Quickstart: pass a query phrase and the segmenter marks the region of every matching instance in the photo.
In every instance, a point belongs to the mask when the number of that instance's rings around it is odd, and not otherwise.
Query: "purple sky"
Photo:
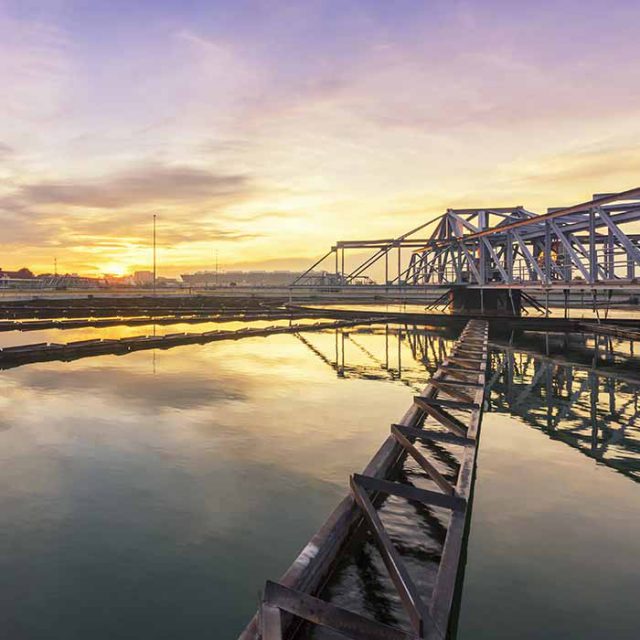
[[[63,269],[87,272],[120,271],[147,266],[149,214],[160,214],[161,261],[167,274],[210,266],[216,249],[224,265],[300,267],[337,238],[396,235],[440,213],[445,207],[523,204],[534,210],[586,199],[594,192],[621,190],[640,184],[640,71],[640,2],[446,2],[388,1],[225,2],[0,0],[0,81],[4,89],[0,107],[0,213],[5,269],[28,264],[39,270],[49,269],[55,255]]]

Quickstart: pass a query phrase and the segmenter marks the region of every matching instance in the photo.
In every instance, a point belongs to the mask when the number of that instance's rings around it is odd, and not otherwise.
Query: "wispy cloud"
[[[201,169],[185,166],[165,166],[158,164],[152,164],[123,171],[100,179],[75,181],[53,182],[48,181],[23,185],[18,189],[17,196],[26,202],[36,205],[52,204],[96,208],[116,208],[144,204],[149,205],[165,203],[188,202],[195,202],[204,200],[235,199],[246,197],[255,191],[251,177],[244,175],[222,175]]]
[[[0,141],[0,160],[7,158],[14,154],[15,150],[14,148],[7,144]]]
[[[63,250],[70,264],[140,263],[147,259],[149,212],[158,212],[166,259],[179,269],[209,267],[214,245],[223,249],[226,263],[283,264],[319,254],[332,240],[371,234],[391,237],[440,213],[445,206],[524,204],[535,210],[600,191],[628,187],[640,169],[633,142],[640,136],[640,117],[633,63],[640,54],[635,32],[640,16],[638,3],[621,3],[615,8],[576,0],[530,3],[400,0],[394,3],[333,1],[300,3],[224,0],[214,3],[132,3],[126,16],[107,0],[97,0],[71,12],[65,3],[46,3],[38,8],[7,0],[0,4],[0,84],[8,89],[0,105],[0,214],[4,266],[49,263],[52,251]]]
[[[596,144],[569,149],[565,152],[523,161],[518,165],[505,168],[504,181],[510,183],[511,189],[526,193],[535,192],[548,198],[565,197],[564,204],[571,204],[571,199],[584,200],[596,192],[621,191],[637,186],[640,182],[640,144],[634,144],[631,139],[602,141]]]

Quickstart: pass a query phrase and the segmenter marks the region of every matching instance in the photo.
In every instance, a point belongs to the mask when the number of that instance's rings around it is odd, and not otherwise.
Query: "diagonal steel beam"
[[[497,255],[490,241],[485,237],[483,237],[482,240],[489,252],[494,262],[495,267],[497,268],[503,278],[503,282],[508,282],[509,279],[505,270],[502,266],[500,259]]]
[[[541,282],[545,282],[546,278],[540,267],[523,240],[520,236],[518,232],[512,230],[511,232],[513,236],[516,240],[523,256],[524,256],[530,271],[533,269],[537,274],[541,281]]]
[[[477,284],[483,284],[481,276],[474,259],[470,254],[469,250],[468,250],[464,241],[459,241],[458,245],[462,250],[467,260],[469,267],[473,272],[476,278]]]
[[[305,593],[267,580],[262,608],[264,613],[265,608],[278,611],[282,611],[313,623],[338,632],[351,640],[417,640],[415,635],[383,624]],[[281,635],[266,636],[263,632],[263,640],[280,639]]]
[[[443,637],[436,629],[430,614],[406,568],[392,542],[365,489],[351,476],[350,481],[350,486],[353,497],[360,508],[376,540],[385,565],[411,621],[414,630],[419,636]]]
[[[640,251],[619,228],[612,220],[610,216],[605,211],[599,208],[597,210],[601,218],[612,233],[618,240],[630,256],[635,262],[640,263]]]
[[[593,281],[590,272],[586,269],[578,257],[570,241],[567,239],[562,231],[555,221],[550,220],[549,223],[553,231],[564,247],[568,254],[573,264],[578,268],[585,280],[592,284]]]
[[[457,213],[452,210],[448,210],[446,215],[468,229],[474,233],[480,230],[477,226],[465,219]],[[461,236],[456,235],[457,238]]]

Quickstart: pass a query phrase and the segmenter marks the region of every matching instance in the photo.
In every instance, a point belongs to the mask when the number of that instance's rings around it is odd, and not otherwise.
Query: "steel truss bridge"
[[[382,277],[384,286],[443,288],[463,287],[548,290],[553,289],[628,289],[640,287],[636,274],[640,261],[640,233],[633,233],[640,218],[640,187],[623,192],[594,195],[592,200],[568,207],[550,209],[544,214],[533,213],[522,206],[475,209],[450,209],[438,217],[394,239],[339,241],[319,260],[293,282],[291,286],[344,287],[352,285],[378,285]],[[346,269],[344,264],[353,262],[354,252],[358,258],[357,267]],[[330,270],[319,271],[328,265]]]

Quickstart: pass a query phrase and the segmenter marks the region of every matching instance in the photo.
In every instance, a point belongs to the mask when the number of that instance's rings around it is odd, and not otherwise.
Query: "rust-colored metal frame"
[[[455,592],[475,465],[483,402],[488,349],[488,324],[480,319],[469,321],[448,356],[399,423],[391,425],[391,434],[362,473],[350,477],[350,495],[343,500],[278,583],[267,582],[260,610],[240,636],[240,640],[280,640],[292,627],[293,617],[331,628],[349,638],[428,639],[442,640],[446,637]],[[322,600],[317,596],[351,535],[363,523],[371,530],[390,576],[411,621],[412,631],[392,628]],[[376,498],[382,494],[395,495],[436,507],[449,509],[451,513],[434,590],[427,601],[410,577],[375,508]],[[416,440],[432,440],[460,446],[460,468],[454,485],[439,472],[434,463],[414,445]],[[440,490],[426,490],[387,479],[406,455],[412,456]],[[424,419],[430,415],[436,423],[424,428]]]

